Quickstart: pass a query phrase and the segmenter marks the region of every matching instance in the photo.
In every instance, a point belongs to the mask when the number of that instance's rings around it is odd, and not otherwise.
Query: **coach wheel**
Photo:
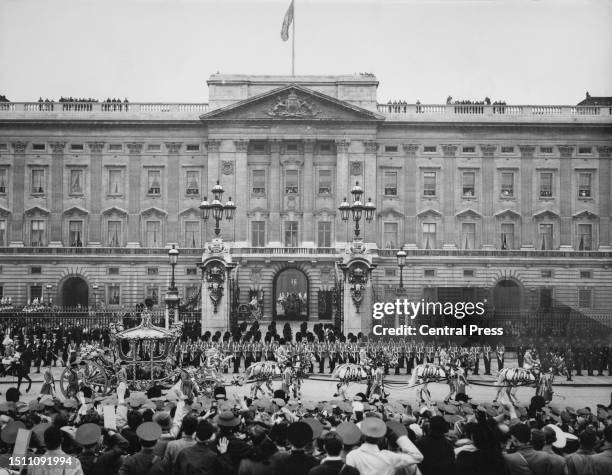
[[[92,390],[92,398],[99,396],[105,396],[108,391],[108,378],[103,367],[98,362],[89,361],[86,365],[84,371],[82,386],[90,387]]]

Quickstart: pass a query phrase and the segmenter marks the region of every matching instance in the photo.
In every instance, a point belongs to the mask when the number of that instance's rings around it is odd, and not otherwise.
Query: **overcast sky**
[[[442,103],[449,94],[456,99],[502,99],[515,104],[576,104],[588,91],[593,95],[612,95],[612,0],[296,0],[296,74],[349,74],[359,72],[374,72],[380,82],[378,100],[403,99],[409,102]],[[281,24],[290,0],[0,0],[0,92],[15,102],[64,96],[104,98],[113,97],[127,98],[133,102],[206,102],[208,94],[206,80],[212,73],[290,74],[291,40],[283,42],[280,37]]]

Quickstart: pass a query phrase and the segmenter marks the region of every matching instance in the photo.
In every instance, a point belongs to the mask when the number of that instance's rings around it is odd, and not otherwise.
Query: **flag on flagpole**
[[[294,0],[292,0],[290,5],[284,17],[281,32],[281,38],[283,41],[287,41],[289,37],[289,28],[293,22],[294,14]]]

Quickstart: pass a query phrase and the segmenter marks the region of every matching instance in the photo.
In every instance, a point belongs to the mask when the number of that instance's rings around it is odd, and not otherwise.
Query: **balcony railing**
[[[605,258],[612,259],[612,252],[608,251],[523,250],[471,250],[449,249],[410,249],[405,251],[408,257],[471,257],[484,258],[488,257],[501,258],[531,258],[535,257],[548,258],[595,258],[600,259]],[[0,255],[52,255],[75,256],[103,256],[107,255],[128,256],[160,256],[167,257],[168,249],[164,248],[91,247],[0,247]],[[289,256],[338,255],[343,254],[344,250],[331,247],[232,247],[229,252],[233,255]],[[399,249],[380,249],[367,251],[376,254],[380,257],[390,257],[395,258]],[[204,250],[200,248],[180,248],[180,256],[201,256]]]
[[[540,122],[548,120],[555,122],[563,121],[578,122],[612,122],[612,106],[582,106],[560,105],[497,105],[475,104],[403,104],[377,104],[377,111],[392,120],[409,121],[415,120],[420,121],[497,121],[501,122],[508,121],[536,121]]]
[[[190,118],[195,119],[210,109],[208,103],[137,103],[115,102],[7,102],[0,104],[0,117],[17,119],[32,118],[43,118],[54,119],[58,118],[83,119],[112,117],[117,118],[152,118]]]

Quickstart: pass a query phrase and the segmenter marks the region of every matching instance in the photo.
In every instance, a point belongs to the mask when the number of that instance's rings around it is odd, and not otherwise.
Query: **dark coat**
[[[455,473],[455,456],[452,444],[442,435],[435,435],[431,434],[424,437],[416,442],[415,444],[424,457],[423,462],[418,465],[423,475],[451,475]]]
[[[309,475],[359,475],[359,471],[357,468],[347,465],[341,460],[332,460],[328,461],[321,462],[321,464],[310,469]]]
[[[272,466],[271,475],[308,475],[310,469],[316,466],[320,463],[316,458],[300,450],[294,450],[290,452],[280,453],[275,454],[272,458]]]

